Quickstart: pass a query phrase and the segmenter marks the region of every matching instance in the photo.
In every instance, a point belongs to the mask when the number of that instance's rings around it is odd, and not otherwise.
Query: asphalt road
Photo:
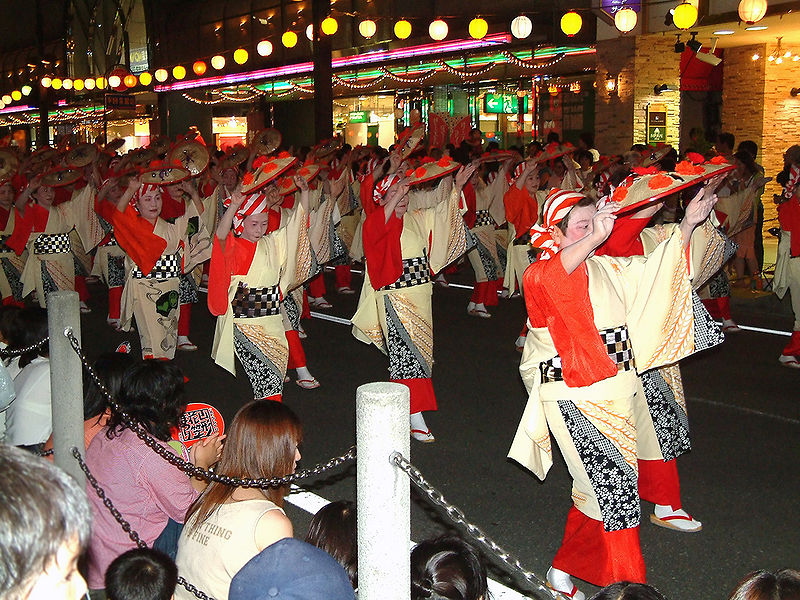
[[[776,359],[787,339],[771,334],[744,332],[730,335],[722,346],[688,360],[682,366],[692,429],[693,451],[678,460],[684,507],[704,524],[701,533],[687,534],[657,528],[644,517],[640,535],[650,582],[672,600],[693,599],[724,600],[742,577],[752,569],[800,568],[797,534],[800,529],[800,511],[795,507],[798,494],[800,372],[780,367]],[[434,380],[440,411],[425,416],[438,441],[430,445],[412,441],[412,461],[450,502],[462,508],[468,519],[521,560],[522,564],[543,577],[560,542],[570,499],[570,479],[559,456],[543,483],[505,457],[527,397],[517,372],[519,356],[512,346],[525,315],[521,299],[501,300],[491,319],[483,320],[466,315],[469,290],[436,288],[434,296],[435,357]],[[355,441],[355,389],[363,383],[387,379],[387,360],[378,350],[354,340],[348,326],[315,318],[304,323],[310,338],[304,341],[310,370],[323,384],[318,390],[304,390],[288,382],[283,400],[297,412],[304,425],[302,468],[345,452]],[[214,323],[203,304],[197,304],[193,313],[192,340],[201,347],[197,353],[179,353],[177,361],[190,379],[187,389],[193,400],[211,403],[229,420],[252,393],[243,372],[236,378],[214,365],[209,357]],[[104,288],[93,287],[90,305],[96,310],[82,319],[84,345],[90,357],[113,349],[120,340],[130,339],[138,349],[136,334],[119,334],[106,327]],[[306,481],[303,487],[329,500],[355,498],[355,465],[350,463],[317,480]],[[744,324],[791,330],[791,318],[778,305],[734,300],[734,311]],[[412,504],[412,538],[417,541],[450,530],[452,523],[416,492]],[[335,306],[326,313],[347,319],[354,313],[357,296],[339,296],[333,291],[327,297]],[[295,537],[304,537],[311,515],[290,505],[287,511],[295,526]],[[469,271],[463,269],[452,281],[469,284]],[[576,581],[589,597],[597,588]],[[492,568],[494,578],[505,578],[503,570]],[[652,512],[652,506],[644,505],[643,516]],[[327,287],[334,290],[330,272]]]

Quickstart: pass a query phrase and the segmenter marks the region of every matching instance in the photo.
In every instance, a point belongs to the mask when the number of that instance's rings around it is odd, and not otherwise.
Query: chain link
[[[355,458],[357,448],[353,446],[342,455],[332,458],[325,463],[281,477],[265,478],[237,478],[219,474],[196,466],[177,455],[150,435],[143,425],[127,414],[111,395],[86,358],[71,328],[66,327],[64,334],[81,361],[84,368],[107,400],[112,410],[120,415],[125,426],[138,436],[144,443],[165,460],[188,475],[211,482],[212,481],[235,487],[266,489],[284,486],[312,476],[321,474]]]
[[[49,336],[46,337],[34,344],[26,348],[20,349],[7,349],[9,348],[0,349],[0,357],[6,358],[20,356],[36,350],[40,349],[49,342]]]
[[[563,600],[563,596],[550,588],[537,575],[523,567],[519,560],[491,539],[488,535],[475,525],[468,521],[463,512],[457,507],[449,503],[442,494],[427,481],[419,470],[415,467],[399,452],[393,452],[390,456],[390,461],[408,475],[412,483],[420,489],[430,500],[443,509],[448,517],[456,524],[465,529],[470,536],[488,550],[513,572],[520,574],[537,594],[537,598],[551,600],[555,598]]]
[[[114,505],[110,498],[105,494],[105,491],[90,471],[79,451],[76,447],[72,447],[71,452],[95,492],[112,516],[138,548],[149,548],[146,544]],[[177,582],[200,600],[214,600],[214,598],[203,592],[179,575],[177,578]]]

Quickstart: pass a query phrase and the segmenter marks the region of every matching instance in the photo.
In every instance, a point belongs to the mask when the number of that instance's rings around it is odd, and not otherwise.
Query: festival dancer
[[[125,253],[116,241],[111,223],[117,204],[125,190],[129,180],[114,175],[101,185],[95,199],[95,211],[105,235],[98,245],[96,249],[92,275],[100,278],[108,288],[108,307],[107,324],[116,330],[120,331],[120,316],[122,292],[125,281]]]
[[[789,342],[784,348],[778,360],[781,365],[800,370],[800,145],[793,145],[784,154],[785,169],[777,179],[783,186],[783,193],[774,197],[777,204],[781,231],[774,280],[774,289],[777,297],[784,298],[786,291],[790,292],[794,318],[793,331]]]
[[[417,169],[409,179],[404,179],[397,173],[387,176],[375,186],[374,197],[379,206],[366,218],[363,228],[363,241],[366,260],[365,277],[357,310],[352,319],[354,336],[361,341],[374,344],[389,357],[390,380],[409,386],[411,402],[411,435],[419,441],[432,443],[435,439],[425,421],[421,411],[436,410],[437,406],[431,378],[433,359],[432,289],[431,272],[438,272],[467,251],[467,235],[462,216],[461,191],[475,170],[476,163],[458,170],[449,199],[432,208],[408,211],[408,193],[410,185],[430,179],[434,176],[455,172],[459,165],[447,157],[440,160]]]
[[[251,383],[255,399],[281,400],[289,353],[281,302],[286,294],[303,283],[313,272],[315,262],[308,237],[308,184],[302,176],[296,176],[295,181],[300,190],[300,201],[281,228],[268,232],[271,218],[269,197],[280,197],[276,185],[272,182],[282,169],[276,166],[273,177],[267,180],[266,188],[247,195],[238,192],[234,193],[217,229],[210,268],[208,304],[211,312],[218,317],[212,356],[217,364],[235,375],[234,354],[239,359]],[[277,166],[288,159],[271,159]],[[232,226],[236,236],[230,235]]]
[[[187,272],[210,257],[210,244],[200,244],[198,253],[193,255],[189,242],[190,231],[194,230],[205,237],[209,234],[200,220],[201,207],[192,202],[182,216],[169,223],[160,217],[162,206],[161,187],[188,178],[189,172],[183,168],[162,166],[142,174],[141,179],[133,179],[117,204],[117,210],[111,218],[118,243],[126,253],[126,279],[123,291],[120,326],[125,331],[129,331],[134,317],[139,334],[143,358],[174,358],[178,338],[179,300],[179,280],[182,273]]]
[[[619,580],[646,581],[639,539],[640,506],[637,485],[636,433],[632,418],[632,404],[637,388],[636,368],[643,370],[675,362],[694,350],[691,286],[685,255],[692,230],[708,216],[716,199],[710,185],[689,204],[683,223],[646,258],[595,257],[592,252],[610,236],[619,204],[610,203],[598,210],[592,200],[572,191],[552,191],[543,211],[543,225],[532,232],[532,245],[544,249],[539,259],[527,269],[524,280],[530,329],[519,369],[530,395],[509,455],[543,480],[552,463],[549,429],[555,437],[573,478],[573,505],[568,516],[564,540],[548,573],[548,583],[559,592],[578,600],[586,598],[571,581],[570,574],[600,586]]]
[[[531,227],[537,223],[539,216],[539,207],[544,204],[546,194],[539,190],[538,160],[530,159],[517,165],[513,173],[512,182],[503,199],[509,230],[509,242],[507,252],[507,265],[504,280],[504,284],[509,296],[513,295],[516,289],[523,291],[523,275],[525,270],[533,261],[533,253],[529,245]]]
[[[14,204],[17,193],[21,193],[25,184],[24,178],[16,174],[0,183],[0,226],[3,230],[0,234],[0,290],[3,305],[11,305],[24,306],[23,299],[21,277],[27,257],[27,250],[19,256],[6,243],[14,230],[15,216]]]

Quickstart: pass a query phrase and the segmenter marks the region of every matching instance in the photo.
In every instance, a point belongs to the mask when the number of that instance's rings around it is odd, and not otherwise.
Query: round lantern
[[[84,85],[85,89],[89,90],[93,90],[96,86],[96,82],[94,78],[88,78],[84,80]],[[24,93],[24,88],[23,91]]]
[[[142,86],[148,86],[152,83],[153,77],[149,72],[145,71],[139,74],[139,81]]]
[[[196,75],[201,76],[205,74],[207,70],[207,66],[205,62],[198,60],[193,63],[192,68],[193,71]]]
[[[167,70],[162,68],[163,69],[157,69],[154,74],[155,78],[157,81],[162,83],[166,81],[167,80],[169,75]]]
[[[234,60],[237,64],[242,65],[246,63],[249,57],[249,54],[247,50],[243,48],[239,48],[234,51],[233,56]]]
[[[309,24],[306,28],[305,32],[306,36],[309,41],[313,41],[313,24]]]
[[[57,90],[61,89],[63,82],[60,78],[53,78],[51,83],[51,87],[56,90]]]
[[[429,34],[432,39],[436,41],[440,41],[446,38],[448,34],[448,27],[446,22],[440,19],[438,19],[431,22],[429,26]]]
[[[12,102],[12,98],[10,95],[6,94],[2,96],[2,102],[7,105],[11,103]]]
[[[126,87],[131,88],[135,87],[137,85],[138,81],[137,77],[135,75],[129,74],[124,77],[123,81]]]
[[[563,15],[560,22],[562,32],[569,37],[576,35],[580,30],[582,26],[582,18],[576,11],[570,11]]]
[[[22,99],[22,94],[19,90],[16,90],[12,91],[11,96],[14,101],[18,101]]]
[[[73,86],[76,91],[82,91],[84,88],[84,81],[81,79],[75,79],[73,82]]]
[[[22,86],[21,91],[24,96],[29,96],[32,92],[32,87],[29,85],[26,85]]]
[[[186,69],[182,65],[178,65],[173,68],[172,73],[174,78],[178,80],[182,80],[186,75]]]
[[[221,55],[215,55],[211,60],[211,64],[214,69],[219,70],[224,69],[226,62],[225,57]]]
[[[73,87],[73,83],[71,79],[67,78],[65,78],[62,83],[62,87],[67,90],[71,90]]]
[[[367,39],[371,38],[376,33],[377,29],[376,23],[369,19],[365,19],[359,23],[358,29],[360,34]]]
[[[630,8],[623,8],[618,10],[614,18],[616,28],[623,33],[629,32],[636,26],[638,18],[636,11]]]
[[[532,33],[533,25],[529,17],[521,15],[512,20],[511,25],[511,32],[514,37],[518,39],[525,39]]]
[[[482,39],[488,32],[488,24],[486,20],[482,18],[476,18],[471,20],[469,24],[468,29],[470,36],[476,39]]]
[[[335,34],[338,30],[338,23],[336,19],[332,17],[327,17],[322,21],[321,26],[321,31],[326,35],[330,36]]]
[[[740,19],[749,25],[751,25],[763,19],[766,13],[767,7],[767,0],[740,0],[738,7],[738,12]]]
[[[257,51],[260,56],[265,57],[270,55],[273,51],[273,46],[271,42],[267,40],[263,40],[258,43],[257,47]]]
[[[411,34],[412,30],[412,26],[410,22],[406,20],[399,20],[394,26],[394,32],[397,38],[402,39],[407,39]]]
[[[287,48],[292,48],[296,45],[298,41],[298,37],[296,33],[292,31],[286,31],[282,36],[282,41],[283,45]]]
[[[52,78],[48,76],[43,76],[40,82],[42,86],[42,87],[47,88],[51,87],[52,83]]]
[[[105,89],[107,85],[107,81],[106,78],[101,76],[102,77],[98,77],[95,79],[96,85],[97,89]]]
[[[120,76],[116,75],[111,75],[108,79],[108,84],[113,88],[117,88],[121,86],[122,82],[122,80]]]
[[[685,2],[675,7],[673,14],[673,23],[677,28],[685,30],[691,28],[696,23],[698,16],[698,11],[696,7],[688,2]]]

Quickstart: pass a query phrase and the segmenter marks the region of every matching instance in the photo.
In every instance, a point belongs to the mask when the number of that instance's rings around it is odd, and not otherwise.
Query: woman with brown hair
[[[179,542],[176,562],[181,575],[218,600],[227,600],[231,579],[248,561],[274,542],[293,535],[292,524],[283,512],[282,505],[288,486],[262,489],[253,487],[238,487],[212,482],[190,508]],[[244,405],[233,419],[217,469],[218,473],[237,478],[263,478],[282,477],[293,473],[300,456],[298,446],[302,440],[302,429],[298,418],[288,407],[279,402],[258,400]],[[176,600],[193,600],[194,596],[179,587],[175,595]]]

